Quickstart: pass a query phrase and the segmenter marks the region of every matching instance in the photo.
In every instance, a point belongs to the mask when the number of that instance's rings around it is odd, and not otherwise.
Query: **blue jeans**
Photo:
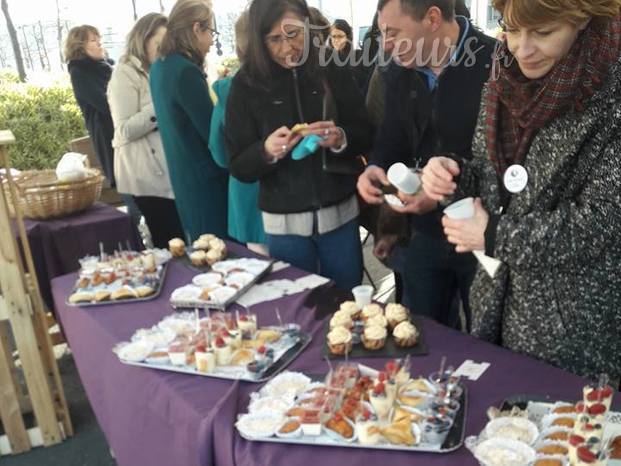
[[[447,326],[457,328],[459,323],[458,308],[461,300],[465,313],[467,330],[470,331],[471,317],[469,302],[469,292],[476,269],[476,260],[472,254],[460,254],[455,252],[454,247],[442,238],[414,232],[407,249],[402,251],[401,264],[403,277],[404,295],[403,304],[410,308],[413,313],[429,317]]]
[[[271,256],[308,272],[320,274],[334,281],[339,288],[349,290],[362,282],[362,253],[357,218],[332,231],[322,234],[314,234],[309,237],[294,235],[267,235],[267,242]]]

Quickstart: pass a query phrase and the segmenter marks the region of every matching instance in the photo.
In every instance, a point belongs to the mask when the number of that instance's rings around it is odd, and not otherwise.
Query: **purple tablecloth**
[[[54,279],[52,286],[56,306],[88,396],[100,424],[121,466],[156,466],[259,465],[282,466],[319,464],[326,466],[340,466],[344,464],[389,462],[395,465],[475,465],[474,459],[465,447],[446,455],[281,445],[246,441],[237,434],[234,425],[237,414],[246,410],[249,394],[261,385],[219,380],[122,365],[110,350],[116,343],[128,339],[136,329],[153,325],[172,311],[167,301],[173,289],[188,282],[195,273],[177,263],[172,263],[162,294],[156,301],[134,304],[123,304],[85,310],[66,306],[65,299],[76,276],[71,275]],[[430,351],[429,356],[413,358],[412,374],[428,374],[437,368],[443,355],[447,355],[449,363],[459,365],[466,359],[491,362],[491,366],[478,382],[466,382],[470,394],[467,419],[467,435],[477,434],[484,427],[486,407],[498,404],[508,396],[518,394],[548,395],[555,399],[578,399],[584,381],[574,375],[475,339],[426,320],[422,328]],[[275,324],[274,308],[278,305],[284,320],[297,322],[314,337],[311,345],[290,365],[289,369],[315,373],[325,372],[327,368],[321,356],[324,321],[314,319],[316,295],[335,302],[342,292],[327,288],[287,297],[276,302],[255,305],[260,325]],[[267,279],[297,278],[305,274],[290,267],[271,275]],[[379,369],[386,361],[381,359],[367,359],[360,362]]]
[[[138,248],[140,244],[138,233],[133,225],[129,216],[113,207],[102,203],[96,203],[88,209],[80,213],[61,218],[41,221],[28,219],[24,221],[42,296],[48,307],[53,310],[53,301],[50,283],[53,278],[75,271],[79,268],[78,260],[89,254],[99,254],[99,242],[103,243],[105,250],[111,252],[118,247],[119,241],[125,249],[128,240],[132,248]]]

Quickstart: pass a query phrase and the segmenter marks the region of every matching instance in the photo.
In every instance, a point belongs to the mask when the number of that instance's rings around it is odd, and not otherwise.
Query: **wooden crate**
[[[48,330],[44,306],[40,293],[21,211],[17,208],[15,221],[23,251],[23,260],[12,228],[4,190],[0,190],[0,419],[6,434],[0,438],[0,454],[25,452],[36,446],[51,446],[74,434],[63,389]],[[7,146],[15,141],[10,131],[0,131],[0,168],[4,168],[9,173],[10,166]],[[27,428],[23,414],[33,412],[35,427]],[[8,173],[10,194],[17,206],[15,188]],[[20,363],[18,368],[14,354],[15,349]],[[25,382],[25,387],[20,381],[20,374]]]

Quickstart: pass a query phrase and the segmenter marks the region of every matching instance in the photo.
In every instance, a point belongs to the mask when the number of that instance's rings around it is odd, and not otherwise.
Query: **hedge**
[[[67,78],[53,81],[43,84],[19,83],[12,72],[2,71],[0,75],[0,130],[8,129],[12,131],[17,143],[11,147],[10,154],[12,166],[21,170],[34,169],[54,168],[62,155],[70,150],[68,141],[87,134],[80,111]]]

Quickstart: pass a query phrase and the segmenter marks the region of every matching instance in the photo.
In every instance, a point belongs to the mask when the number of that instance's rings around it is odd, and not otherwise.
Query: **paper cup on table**
[[[475,212],[474,209],[474,199],[469,197],[452,204],[445,208],[444,211],[445,215],[454,220],[466,220],[474,217]],[[499,260],[485,255],[484,251],[473,251],[474,255],[487,273],[493,279],[501,263]]]
[[[361,309],[368,304],[372,303],[373,292],[374,290],[372,286],[368,285],[359,285],[361,286],[353,287],[352,291],[356,305],[360,309]]]
[[[474,207],[474,200],[472,197],[468,197],[452,204],[445,208],[443,212],[450,218],[454,220],[465,220],[474,217],[475,212]]]
[[[387,177],[391,184],[396,187],[400,191],[409,195],[416,193],[419,190],[421,183],[420,177],[403,163],[394,163],[388,170]]]

